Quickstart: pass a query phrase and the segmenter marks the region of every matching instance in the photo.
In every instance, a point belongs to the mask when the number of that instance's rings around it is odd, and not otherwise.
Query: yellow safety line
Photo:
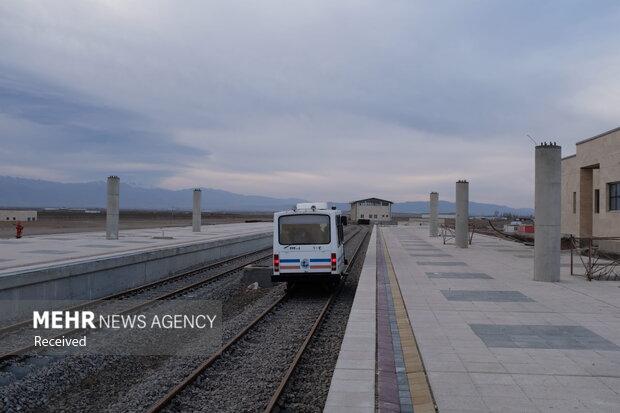
[[[433,398],[428,379],[411,326],[410,320],[404,302],[399,285],[384,237],[383,238],[383,244],[384,252],[394,305],[397,322],[409,385],[413,408],[416,413],[433,413],[437,411],[436,405]]]

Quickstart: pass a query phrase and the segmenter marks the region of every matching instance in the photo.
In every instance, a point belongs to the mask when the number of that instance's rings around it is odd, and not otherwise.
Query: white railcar
[[[272,281],[338,282],[343,274],[347,263],[344,247],[344,227],[347,223],[340,210],[334,209],[329,209],[326,203],[303,203],[297,205],[296,209],[288,211],[274,213],[273,268]]]

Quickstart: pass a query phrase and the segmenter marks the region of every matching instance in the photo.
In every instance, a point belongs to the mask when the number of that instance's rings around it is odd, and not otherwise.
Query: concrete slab
[[[426,272],[426,275],[430,278],[438,278],[459,279],[493,279],[488,275],[483,273],[467,272]]]
[[[569,276],[568,254],[561,254],[562,268],[561,281],[557,283],[544,283],[533,281],[533,263],[530,258],[533,248],[516,243],[476,234],[469,249],[460,249],[452,245],[443,245],[441,238],[429,238],[426,228],[408,227],[382,227],[381,231],[386,242],[413,329],[438,407],[441,412],[460,411],[620,411],[620,305],[619,282],[589,282],[581,277]],[[449,261],[420,261],[410,255],[415,243],[427,243],[454,258]],[[516,293],[529,301],[474,301],[475,296],[488,296],[490,291]],[[469,300],[449,300],[443,292],[448,291],[477,291]],[[448,268],[456,262],[460,268]],[[487,276],[466,276],[467,273]]]
[[[450,301],[466,301],[503,302],[526,302],[535,301],[517,291],[504,291],[482,290],[454,290],[441,290],[441,293]]]
[[[201,266],[206,263],[267,248],[272,245],[272,223],[249,223],[208,226],[199,234],[191,233],[191,228],[168,228],[164,230],[169,239],[154,238],[162,235],[160,230],[137,230],[120,232],[121,240],[107,240],[104,233],[89,233],[54,236],[27,237],[24,244],[21,239],[11,240],[11,245],[4,244],[0,250],[0,321],[19,319],[31,310],[34,301],[75,300],[91,300],[143,285],[177,273]]]

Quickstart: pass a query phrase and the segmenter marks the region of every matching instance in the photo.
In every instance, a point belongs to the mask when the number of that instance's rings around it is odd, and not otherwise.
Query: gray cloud
[[[411,1],[301,2],[266,1],[258,3],[149,1],[145,2],[36,2],[10,1],[0,3],[0,73],[0,130],[6,143],[0,151],[0,173],[74,181],[101,178],[112,171],[138,183],[171,187],[209,186],[244,192],[344,200],[373,194],[400,200],[424,199],[430,190],[438,190],[451,200],[456,178],[472,180],[472,199],[524,206],[532,205],[532,149],[525,132],[541,138],[554,137],[571,154],[575,141],[618,125],[620,86],[618,75],[620,35],[614,28],[620,16],[618,2],[442,2],[438,4]]]

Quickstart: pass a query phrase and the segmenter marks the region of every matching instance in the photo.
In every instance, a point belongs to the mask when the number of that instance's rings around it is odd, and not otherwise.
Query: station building
[[[0,210],[0,221],[13,221],[18,222],[16,221],[28,222],[37,220],[37,211],[33,210]]]
[[[620,237],[620,127],[614,129],[576,143],[576,154],[562,158],[562,175],[561,230],[564,235],[572,235],[579,238],[602,237]],[[602,240],[597,243],[601,249],[613,252],[620,253],[620,241],[608,240]]]
[[[360,219],[367,219],[373,222],[386,222],[392,220],[391,205],[392,207],[393,202],[377,198],[369,198],[351,202],[351,220],[356,221]]]

